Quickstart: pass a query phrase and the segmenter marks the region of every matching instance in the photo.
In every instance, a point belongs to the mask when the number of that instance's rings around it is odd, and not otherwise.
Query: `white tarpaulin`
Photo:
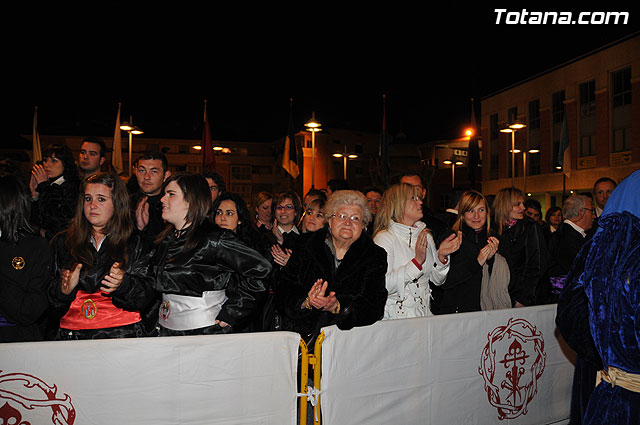
[[[504,424],[546,424],[567,420],[569,413],[573,366],[565,356],[555,335],[555,305],[386,321],[348,331],[341,331],[334,326],[326,328],[322,352],[321,403],[323,425],[372,424]]]
[[[287,332],[250,333],[249,334],[77,341],[0,344],[0,418],[11,418],[10,423],[52,424],[173,424],[266,424],[283,425],[296,423],[296,376],[299,335]]]

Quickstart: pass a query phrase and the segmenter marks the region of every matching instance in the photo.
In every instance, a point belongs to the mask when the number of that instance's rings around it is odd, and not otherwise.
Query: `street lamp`
[[[343,158],[343,177],[346,182],[347,178],[347,160],[350,159],[355,159],[359,156],[353,153],[348,153],[345,145],[343,152],[337,152],[332,155],[333,156],[337,158]]]
[[[315,188],[315,140],[315,133],[321,131],[321,125],[315,118],[315,112],[312,112],[312,116],[310,120],[307,121],[304,125],[312,134],[312,175],[311,188]]]
[[[500,129],[500,132],[507,133],[511,133],[511,161],[512,187],[515,187],[515,153],[517,153],[515,147],[515,134],[517,131],[526,127],[526,125],[516,120],[515,122],[511,124],[506,127]]]
[[[131,176],[132,170],[132,145],[133,135],[143,134],[142,130],[136,126],[133,126],[132,121],[132,117],[130,114],[130,118],[129,122],[125,121],[120,125],[120,129],[128,132],[129,136],[129,176]]]
[[[462,161],[458,160],[451,159],[447,159],[443,161],[443,164],[450,165],[451,165],[452,177],[452,181],[451,185],[453,189],[455,186],[455,167],[456,165],[460,166],[464,164]]]

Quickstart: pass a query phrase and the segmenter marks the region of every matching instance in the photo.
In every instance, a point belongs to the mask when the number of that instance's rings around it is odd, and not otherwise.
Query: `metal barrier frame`
[[[316,400],[314,408],[314,425],[321,425],[322,421],[321,416],[320,402],[321,380],[321,356],[322,346],[325,336],[324,331],[316,338],[314,349],[314,353],[310,355],[306,342],[301,339],[299,344],[301,352],[300,390],[302,395],[299,402],[299,425],[307,425],[308,393],[309,364],[313,369],[313,385],[317,392]]]

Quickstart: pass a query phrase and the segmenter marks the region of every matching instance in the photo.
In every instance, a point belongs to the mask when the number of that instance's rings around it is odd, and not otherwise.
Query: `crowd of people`
[[[310,342],[324,325],[336,324],[341,330],[385,320],[536,305],[556,302],[575,256],[597,227],[597,211],[601,211],[616,183],[610,179],[599,179],[594,188],[597,210],[589,194],[567,197],[562,208],[550,207],[543,223],[541,205],[515,188],[502,189],[490,200],[477,190],[455,191],[450,208],[437,215],[423,204],[427,189],[418,173],[406,173],[387,188],[350,189],[345,181],[331,180],[325,190],[314,188],[302,196],[294,191],[257,193],[248,205],[240,195],[227,191],[223,178],[215,172],[171,173],[165,154],[149,151],[136,159],[133,177],[128,181],[112,173],[101,172],[106,149],[102,139],[84,139],[77,164],[67,146],[52,145],[43,152],[43,162],[35,164],[28,180],[5,164],[0,177],[2,201],[0,247],[3,257],[0,305],[0,341],[57,340],[207,334],[279,330],[295,331]]]

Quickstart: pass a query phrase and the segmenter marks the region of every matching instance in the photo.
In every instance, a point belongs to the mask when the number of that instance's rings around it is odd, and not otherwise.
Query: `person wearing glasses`
[[[352,190],[341,190],[335,192],[328,200],[324,210],[328,225],[312,233],[304,243],[297,246],[281,273],[279,289],[276,294],[277,304],[287,320],[285,329],[299,332],[309,345],[323,327],[334,324],[344,330],[372,324],[383,317],[387,293],[385,286],[385,275],[387,268],[386,252],[375,244],[363,230],[372,217],[363,193]]]
[[[429,281],[436,285],[443,285],[449,270],[449,255],[459,249],[462,239],[461,232],[453,233],[444,239],[437,250],[432,233],[421,220],[423,216],[421,193],[417,187],[407,183],[401,183],[392,186],[385,191],[376,217],[374,235],[374,242],[387,252],[386,288],[388,292],[384,315],[384,319],[395,319],[427,316],[431,315],[430,306],[431,291],[429,285]]]
[[[589,238],[588,234],[593,225],[596,214],[591,197],[582,195],[568,197],[564,202],[562,212],[564,221],[553,234],[549,244],[550,258],[550,266],[549,273],[552,285],[552,292],[556,301],[571,266],[583,245]]]

